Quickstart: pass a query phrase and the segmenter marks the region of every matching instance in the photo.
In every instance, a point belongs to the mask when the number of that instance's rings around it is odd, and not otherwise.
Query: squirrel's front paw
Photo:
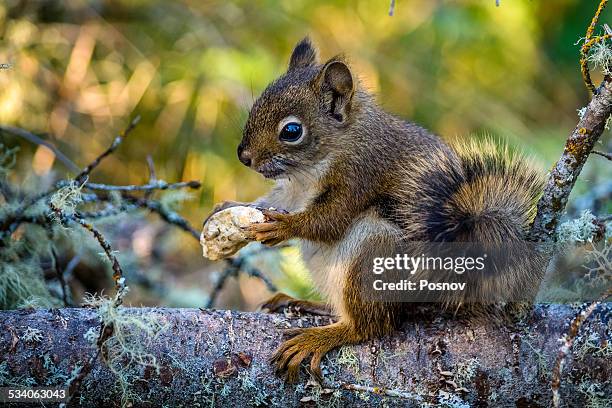
[[[287,240],[293,238],[290,227],[290,219],[291,215],[286,213],[282,213],[278,211],[266,210],[262,210],[263,213],[267,221],[262,223],[255,223],[246,228],[247,232],[251,234],[251,238],[266,245],[272,246]]]

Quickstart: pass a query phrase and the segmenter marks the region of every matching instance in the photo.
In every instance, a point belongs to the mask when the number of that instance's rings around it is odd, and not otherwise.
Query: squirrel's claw
[[[282,236],[281,231],[277,222],[265,222],[263,223],[255,223],[246,228],[247,233],[255,240],[262,243],[266,245],[272,246],[277,244],[285,240]]]
[[[273,246],[291,238],[287,225],[286,219],[287,215],[275,211],[265,210],[264,214],[269,221],[260,223],[254,223],[246,228],[246,232],[251,235],[253,239],[266,245]]]
[[[299,376],[299,368],[302,361],[312,355],[310,363],[310,371],[317,380],[321,382],[323,377],[320,365],[322,359],[327,352],[333,348],[332,344],[327,343],[318,334],[315,328],[293,328],[285,331],[284,333],[294,337],[282,343],[281,345],[271,358],[271,363],[275,365],[276,374],[286,373],[287,382],[295,383]]]

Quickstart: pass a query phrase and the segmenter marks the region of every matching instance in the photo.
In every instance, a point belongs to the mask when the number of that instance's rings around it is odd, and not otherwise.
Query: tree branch
[[[188,181],[184,182],[168,183],[162,180],[157,180],[157,181],[144,185],[113,185],[93,183],[85,183],[84,187],[91,190],[110,191],[122,191],[131,192],[142,191],[149,192],[159,190],[179,189],[186,188],[197,189],[201,187],[201,183],[197,181]]]
[[[386,405],[413,407],[426,402],[437,406],[450,399],[468,406],[550,406],[552,399],[549,378],[555,358],[559,340],[576,310],[566,305],[537,306],[525,325],[502,327],[485,323],[462,323],[451,317],[425,318],[435,312],[423,306],[422,315],[391,336],[332,352],[323,362],[325,381],[322,387],[309,380],[304,370],[298,385],[289,385],[276,375],[267,360],[282,340],[282,328],[328,324],[329,317],[285,317],[281,315],[188,309],[122,309],[128,316],[153,315],[166,327],[153,338],[147,338],[136,324],[134,330],[158,363],[158,367],[138,366],[123,374],[132,379],[128,390],[135,404],[140,407],[138,399],[152,406],[300,406],[309,402],[319,405],[362,407]],[[99,327],[99,315],[92,309],[0,311],[0,361],[5,362],[6,374],[0,378],[0,386],[7,386],[7,382],[32,381],[37,384],[60,385],[85,363],[90,372],[72,398],[83,406],[104,407],[121,400],[121,388],[116,386],[117,379],[104,363],[96,363],[99,351],[83,335],[91,329]],[[574,381],[563,383],[560,390],[567,406],[585,406],[587,397],[578,387],[612,377],[612,360],[597,352],[582,354],[567,362]],[[610,333],[605,320],[612,310],[610,303],[601,306],[587,323],[589,332],[609,339]],[[30,340],[23,334],[28,328],[39,330],[42,335],[39,341]],[[592,367],[599,367],[598,376],[591,378]]]
[[[536,217],[532,226],[530,235],[534,241],[553,241],[554,233],[566,206],[570,194],[580,173],[594,146],[605,128],[606,122],[612,113],[612,78],[606,78],[590,102],[574,130],[565,143],[564,151],[552,170],[538,204]]]

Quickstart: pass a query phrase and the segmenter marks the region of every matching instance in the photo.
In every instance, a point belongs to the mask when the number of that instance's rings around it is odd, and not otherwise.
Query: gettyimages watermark
[[[362,295],[368,300],[391,302],[493,303],[500,302],[546,301],[555,302],[588,301],[597,297],[597,290],[581,290],[574,268],[584,269],[583,265],[556,264],[546,269],[552,254],[543,252],[535,243],[517,242],[496,244],[480,243],[442,243],[411,242],[399,244],[396,248],[389,248],[386,253],[372,254],[366,263],[370,269],[363,272],[361,285]],[[551,298],[547,295],[563,292],[566,297],[562,299]]]
[[[393,257],[379,257],[373,258],[373,267],[372,272],[377,275],[381,275],[385,272],[394,271],[403,271],[412,278],[421,271],[431,271],[441,272],[445,274],[451,272],[458,274],[469,273],[476,271],[481,272],[485,269],[485,261],[488,256],[486,253],[476,257],[470,256],[427,256],[423,253],[419,256],[411,256],[406,253],[401,254],[397,254]],[[410,280],[412,279],[402,279],[398,281],[387,282],[383,279],[377,279],[373,281],[373,289],[379,291],[394,291],[398,290],[405,291],[465,291],[468,282],[432,282],[426,279]]]

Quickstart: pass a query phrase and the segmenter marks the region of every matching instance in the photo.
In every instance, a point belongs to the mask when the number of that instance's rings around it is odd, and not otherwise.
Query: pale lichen
[[[43,334],[41,330],[35,328],[29,327],[27,327],[23,334],[21,338],[26,342],[40,342],[43,338]]]
[[[68,217],[74,215],[76,208],[83,200],[81,191],[84,184],[79,184],[75,181],[71,181],[66,185],[57,190],[51,197],[49,201],[52,208],[56,208],[62,211],[63,214]],[[52,217],[59,222],[58,214],[53,211]]]
[[[584,395],[586,400],[584,407],[587,408],[607,408],[612,406],[612,399],[606,391],[606,387],[602,384],[591,380],[589,376],[585,376],[578,385],[578,391]]]
[[[472,358],[459,363],[455,366],[454,371],[455,373],[454,378],[456,382],[459,387],[468,387],[473,380],[475,376],[480,363],[477,358]]]
[[[130,311],[116,304],[114,300],[109,298],[87,295],[84,302],[88,306],[96,308],[101,324],[105,327],[112,328],[112,334],[103,344],[106,365],[117,378],[117,385],[120,391],[122,406],[127,406],[130,402],[139,398],[131,389],[131,385],[136,379],[141,378],[144,371],[148,367],[152,368],[159,374],[160,366],[154,354],[148,351],[152,342],[161,333],[167,329],[167,325],[156,312],[138,311]]]
[[[607,41],[603,41],[601,42],[596,42],[591,48],[588,56],[587,57],[587,61],[593,64],[596,69],[600,69],[604,75],[612,75],[612,49]]]
[[[570,220],[558,226],[557,231],[557,241],[560,243],[590,242],[595,234],[597,227],[594,222],[595,222],[596,218],[589,210],[585,210],[578,219]]]
[[[51,356],[47,353],[43,355],[43,367],[47,372],[46,381],[45,385],[65,384],[68,379],[68,377],[60,367],[56,366]]]
[[[338,364],[343,365],[349,369],[356,375],[359,371],[359,359],[352,346],[343,346],[339,351],[337,360]]]
[[[577,338],[574,347],[574,354],[581,358],[591,355],[597,357],[612,358],[612,344],[608,339],[604,338],[597,332],[587,332]]]
[[[17,258],[7,259],[0,253],[0,309],[28,308],[35,307],[48,307],[57,306],[57,302],[54,302],[48,289],[45,285],[41,268],[37,262],[38,258],[35,254],[29,259],[25,259]],[[11,245],[4,250],[4,254],[8,254],[13,253],[12,246],[15,245]],[[21,249],[14,252],[15,253],[21,253]],[[15,259],[20,259],[16,263]]]

